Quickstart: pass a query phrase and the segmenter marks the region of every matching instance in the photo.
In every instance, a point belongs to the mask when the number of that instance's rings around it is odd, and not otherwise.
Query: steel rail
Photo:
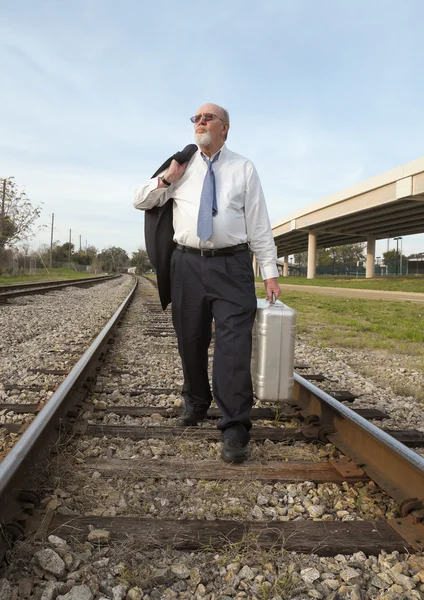
[[[3,524],[15,519],[18,514],[22,513],[22,490],[28,489],[32,471],[37,462],[40,463],[45,453],[51,446],[51,442],[54,437],[59,435],[58,429],[68,410],[76,402],[76,398],[80,398],[86,394],[83,384],[94,371],[99,357],[104,351],[109,339],[122,317],[133,296],[138,283],[136,278],[133,288],[111,318],[50,399],[0,464],[0,520]]]
[[[11,286],[0,286],[0,300],[4,298],[5,299],[51,291],[65,287],[76,286],[80,286],[88,284],[95,284],[110,280],[121,276],[119,275],[108,275],[110,276],[105,276],[68,280],[43,282],[26,284],[18,284]]]
[[[380,487],[400,504],[404,503],[412,499],[424,500],[424,458],[408,448],[388,434],[358,415],[323,391],[295,373],[294,378],[295,383],[293,395],[293,403],[299,406],[304,417],[308,418],[319,439],[330,442],[353,461]]]

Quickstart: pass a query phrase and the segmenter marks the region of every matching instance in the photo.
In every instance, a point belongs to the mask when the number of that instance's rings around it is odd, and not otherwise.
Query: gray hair
[[[220,106],[221,107],[219,107],[222,112],[223,116],[223,122],[229,124],[230,122],[229,112],[224,108]],[[226,133],[224,139],[225,142],[228,136],[228,133]]]

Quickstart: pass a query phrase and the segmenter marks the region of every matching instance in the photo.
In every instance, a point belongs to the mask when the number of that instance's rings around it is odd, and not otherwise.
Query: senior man
[[[218,425],[223,437],[222,459],[227,462],[243,462],[247,457],[246,447],[250,438],[251,421],[249,417],[253,403],[253,396],[250,369],[253,324],[257,305],[253,272],[249,249],[254,253],[260,267],[268,299],[278,298],[280,291],[277,280],[276,252],[264,197],[258,175],[251,161],[229,150],[225,144],[230,126],[228,112],[220,106],[208,103],[199,108],[191,120],[194,125],[195,140],[199,150],[186,163],[180,164],[174,159],[168,169],[139,188],[134,199],[135,208],[145,210],[162,205],[172,198],[175,249],[171,261],[171,283],[172,317],[177,336],[184,376],[183,396],[186,408],[177,421],[180,426],[193,426],[205,418],[212,399],[208,375],[208,350],[211,340],[212,320],[216,321],[212,384],[213,396],[222,414]]]

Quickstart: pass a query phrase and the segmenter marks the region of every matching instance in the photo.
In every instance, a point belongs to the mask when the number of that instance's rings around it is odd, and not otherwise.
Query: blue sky
[[[213,3],[118,0],[1,0],[0,59],[2,77],[0,100],[0,177],[13,175],[35,204],[43,202],[42,222],[48,225],[54,211],[56,224],[54,238],[64,244],[71,228],[74,243],[79,244],[79,237],[100,249],[114,245],[131,252],[144,245],[142,212],[132,208],[133,193],[166,157],[192,141],[192,126],[188,119],[204,102],[215,102],[227,108],[232,116],[228,147],[254,161],[259,172],[267,200],[271,221],[276,221],[298,209],[342,189],[424,155],[424,93],[422,28],[424,5],[420,0],[265,0],[217,0]],[[403,252],[424,251],[424,235],[403,238]],[[50,235],[46,228],[31,244],[49,243]],[[377,242],[377,255],[386,250],[387,241]]]

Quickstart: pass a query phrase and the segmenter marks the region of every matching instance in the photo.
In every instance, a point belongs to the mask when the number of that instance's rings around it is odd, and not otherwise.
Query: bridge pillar
[[[288,277],[289,272],[288,267],[288,263],[289,255],[285,253],[284,258],[283,271],[283,275],[284,277]]]
[[[317,237],[314,232],[310,231],[308,239],[308,248],[307,271],[307,279],[311,279],[315,278],[316,274],[317,247]]]
[[[375,249],[376,241],[375,237],[367,237],[367,246],[366,253],[367,251],[366,260],[366,278],[373,278],[375,275]]]

